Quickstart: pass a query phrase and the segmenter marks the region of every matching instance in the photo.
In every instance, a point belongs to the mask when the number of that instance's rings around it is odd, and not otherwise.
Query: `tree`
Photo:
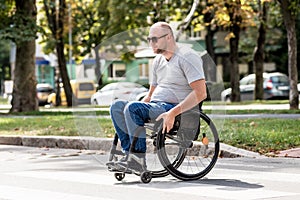
[[[227,7],[229,18],[231,23],[230,24],[229,29],[231,36],[229,40],[230,48],[230,61],[232,65],[231,68],[231,79],[230,77],[231,82],[232,92],[231,97],[231,101],[236,102],[236,101],[240,101],[239,78],[238,57],[238,50],[239,38],[241,29],[240,24],[242,24],[242,19],[240,14],[241,10],[241,4],[239,0],[235,2],[237,4],[228,4],[230,3],[225,4],[226,9]]]
[[[278,0],[279,4],[280,4],[284,21],[285,26],[287,31],[288,55],[288,68],[290,84],[290,90],[289,99],[290,109],[299,109],[299,94],[297,88],[298,77],[297,64],[297,47],[296,26],[296,17],[299,12],[300,1],[298,0]]]
[[[214,14],[214,10],[212,9],[208,9],[203,11],[204,17],[204,22],[206,26],[206,29],[207,33],[205,37],[206,48],[213,61],[216,62],[216,58],[214,50],[215,50],[213,42],[215,33],[218,31],[218,26],[215,24],[213,24]],[[213,6],[213,4],[209,3],[209,0],[206,0],[206,4],[208,8],[209,7]]]
[[[231,70],[230,68],[231,74],[230,78],[231,86],[232,90],[231,101],[237,102],[240,101],[239,78],[239,70],[238,66],[239,58],[239,46],[240,32],[245,28],[249,26],[254,26],[253,19],[253,15],[254,13],[251,5],[254,1],[234,0],[236,1],[226,0],[209,0],[210,5],[208,9],[210,9],[215,13],[214,17],[214,21],[216,21],[218,25],[224,29],[229,31],[227,38],[228,40],[229,38],[230,54],[229,56],[231,64]]]
[[[99,49],[105,42],[107,45],[109,39],[115,35],[124,31],[129,32],[133,30],[147,25],[147,16],[151,9],[151,2],[147,1],[131,0],[121,2],[116,0],[91,1],[85,0],[73,0],[71,4],[72,10],[72,29],[73,45],[72,47],[67,45],[67,37],[62,38],[65,44],[65,50],[67,51],[71,49],[73,53],[73,57],[75,57],[77,61],[81,61],[86,55],[92,54],[93,50],[96,57],[96,64],[95,73],[98,79],[98,86],[102,85],[101,71],[99,59]],[[135,38],[138,34],[134,32],[133,36],[129,34],[128,40],[120,41],[124,47],[122,51],[126,52],[125,50],[128,46],[136,44],[141,38],[146,36],[139,33],[141,37]],[[47,46],[52,47],[52,41],[48,40]],[[128,59],[128,54],[127,53],[123,58]]]
[[[179,38],[183,32],[184,31],[188,28],[192,20],[194,15],[195,15],[196,10],[199,4],[199,0],[194,0],[191,8],[189,14],[185,17],[184,21],[183,19],[180,25],[179,23],[178,29],[179,27],[178,35],[177,33],[176,39],[178,42]]]
[[[264,93],[263,84],[263,75],[264,67],[263,69],[264,59],[264,49],[266,38],[266,33],[267,13],[267,2],[265,1],[261,2],[261,0],[258,0],[258,4],[259,10],[258,9],[259,15],[259,19],[260,23],[258,31],[257,45],[254,51],[254,58],[253,58],[255,70],[256,82],[255,81],[254,99],[262,100],[263,98]]]
[[[17,47],[16,54],[16,59],[13,83],[14,81],[13,92],[12,107],[10,112],[17,112],[34,111],[38,110],[38,103],[36,95],[36,88],[35,65],[35,39],[38,28],[36,24],[37,9],[36,8],[36,1],[32,0],[24,1],[20,0],[10,1],[1,0],[1,7],[3,8],[0,13],[1,23],[0,39],[8,39],[15,43]]]
[[[102,77],[99,50],[97,47],[103,40],[105,38],[107,30],[109,27],[108,23],[110,18],[110,14],[108,8],[109,0],[95,1],[89,1],[79,0],[74,4],[72,4],[72,9],[73,27],[72,34],[74,38],[73,43],[73,53],[75,57],[83,57],[91,53],[91,51],[94,51],[96,59],[95,73],[98,80],[98,85],[101,86],[102,84]],[[79,24],[81,26],[75,26]]]
[[[73,94],[66,66],[66,60],[64,50],[65,50],[64,43],[64,26],[66,19],[66,1],[64,0],[59,0],[57,5],[55,0],[43,0],[43,5],[44,5],[47,18],[49,26],[50,29],[55,43],[55,48],[57,56],[59,70],[67,100],[67,106],[69,107],[73,105],[72,99],[74,99],[75,98]]]

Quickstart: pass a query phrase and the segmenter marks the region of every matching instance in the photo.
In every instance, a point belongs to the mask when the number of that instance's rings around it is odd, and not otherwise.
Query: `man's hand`
[[[140,101],[145,102],[150,102],[151,98],[151,97],[147,95]]]
[[[175,118],[174,114],[173,116],[171,112],[166,112],[164,113],[163,113],[156,118],[156,121],[160,121],[158,120],[163,119],[163,128],[162,133],[165,134],[163,133],[168,133],[172,128],[174,124]]]

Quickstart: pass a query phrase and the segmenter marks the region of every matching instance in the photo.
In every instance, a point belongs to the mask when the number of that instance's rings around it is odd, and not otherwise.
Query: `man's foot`
[[[145,171],[146,171],[147,166],[146,165],[145,153],[137,155],[138,154],[130,155],[132,156],[130,160],[123,162],[121,160],[118,162],[116,162],[116,166],[121,167],[125,169],[127,169],[140,172]],[[134,156],[136,157],[133,157]]]
[[[110,161],[105,164],[110,168],[114,168],[116,163],[119,162],[126,162],[128,159],[128,154],[126,154],[118,161]]]

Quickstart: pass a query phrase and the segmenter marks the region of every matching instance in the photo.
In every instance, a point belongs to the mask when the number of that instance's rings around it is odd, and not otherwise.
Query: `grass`
[[[107,118],[85,117],[76,116],[71,114],[63,115],[53,115],[40,116],[22,117],[12,117],[0,118],[0,135],[17,135],[40,136],[47,136],[51,135],[56,136],[84,136],[107,137],[111,137],[114,132],[112,127],[111,120]]]
[[[20,135],[43,136],[83,136],[106,137],[113,137],[115,132],[110,118],[104,117],[98,117],[110,115],[108,111],[78,112],[65,111],[61,112],[44,111],[42,112],[32,112],[8,114],[0,114],[0,135]],[[275,119],[228,119],[224,120],[221,128],[219,137],[221,142],[237,147],[265,154],[296,147],[300,147],[300,131],[299,129],[300,119]],[[226,110],[226,114],[253,114],[262,113],[271,114],[300,114],[300,110]],[[287,100],[282,101],[254,101],[238,103],[230,103],[230,105],[273,104],[288,104]],[[212,113],[212,110],[205,110],[206,113]],[[220,111],[219,114],[225,114],[225,112]],[[204,104],[210,105],[211,101]],[[225,104],[218,102],[222,105]]]
[[[259,120],[255,119],[226,120],[223,129],[220,134],[220,141],[233,146],[257,152],[264,154],[292,148],[300,146],[300,129],[299,131],[300,118],[298,119],[263,119]]]
[[[6,115],[6,117],[0,117],[0,135],[18,135],[41,136],[47,136],[51,135],[56,136],[83,136],[106,137],[113,137],[115,132],[111,122],[111,119],[107,117],[98,117],[104,113],[87,113],[81,114],[69,112],[62,113],[58,112],[35,112],[30,112],[31,116]],[[300,129],[299,131],[300,118],[298,119],[243,119],[226,119],[220,131],[220,141],[233,146],[265,154],[300,146]]]

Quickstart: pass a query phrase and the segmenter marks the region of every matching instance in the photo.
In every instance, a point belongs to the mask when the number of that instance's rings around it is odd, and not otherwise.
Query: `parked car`
[[[95,93],[91,98],[91,104],[96,105],[106,106],[110,106],[113,101],[117,99],[132,100],[140,100],[144,97],[141,97],[138,95],[143,93],[149,90],[145,87],[139,84],[130,82],[114,82],[116,83],[111,83],[106,85]]]
[[[267,100],[274,99],[289,99],[289,80],[287,76],[285,74],[277,72],[273,72],[275,73],[263,73],[263,77],[264,81],[263,82],[264,94],[263,99]],[[241,100],[254,100],[255,80],[255,74],[250,74],[240,80],[240,88]],[[221,92],[221,100],[224,101],[230,101],[231,89],[232,88],[229,88]]]
[[[94,82],[91,80],[87,80],[83,79],[85,80],[71,80],[70,82],[73,94],[74,94],[75,98],[73,101],[74,103],[79,104],[90,104],[90,100],[91,96],[95,93],[95,89]],[[65,106],[66,105],[67,105],[66,97],[63,86],[62,84],[60,87],[60,93],[61,105]],[[56,100],[56,94],[54,91],[50,96],[49,94],[48,103],[53,105],[57,105]]]
[[[47,104],[48,97],[52,92],[53,94],[54,89],[53,88],[50,84],[46,83],[40,83],[36,85],[37,92],[37,96],[39,105],[43,105]]]

